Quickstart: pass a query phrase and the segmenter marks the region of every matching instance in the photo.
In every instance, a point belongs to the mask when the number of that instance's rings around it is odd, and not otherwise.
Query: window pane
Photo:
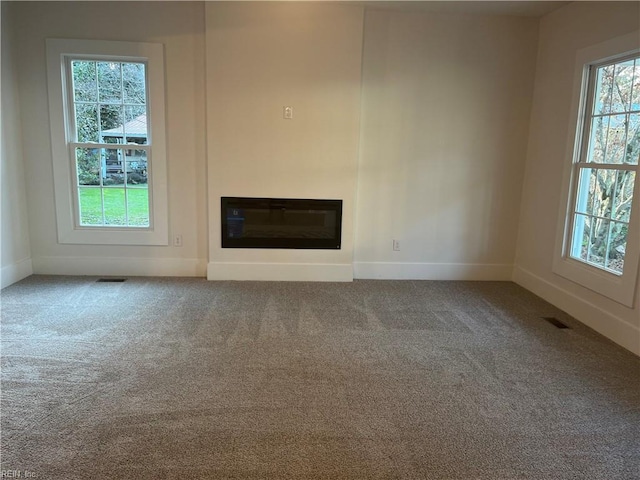
[[[608,66],[597,68],[596,87],[594,102],[594,115],[605,114],[611,112],[611,95],[614,71],[614,65],[610,65]]]
[[[615,73],[613,81],[612,97],[611,112],[625,112],[629,111],[631,98],[634,69],[634,61],[630,60],[615,65]]]
[[[100,105],[100,124],[102,141],[109,143],[123,143],[123,107],[115,105]]]
[[[617,171],[616,175],[617,179],[616,188],[613,197],[613,206],[612,219],[625,222],[629,222],[630,220],[631,206],[633,199],[635,180],[636,173],[631,171]]]
[[[122,63],[123,84],[124,102],[130,104],[146,104],[146,98],[145,65],[140,63]]]
[[[92,226],[103,225],[102,206],[102,188],[80,187],[79,192],[80,218],[80,224],[86,226]]]
[[[614,115],[610,117],[609,126],[607,134],[605,159],[605,163],[618,164],[623,163],[625,157],[626,139],[626,135],[627,115]]]
[[[145,150],[129,149],[125,151],[127,179],[127,185],[136,186],[141,186],[146,185],[148,181],[147,172],[147,154]]]
[[[627,138],[626,153],[625,163],[637,165],[639,163],[640,151],[640,114],[631,114],[629,117],[629,122]],[[640,84],[639,89],[640,91]]]
[[[125,166],[124,166],[122,150],[113,148],[115,149],[102,149],[102,155],[104,168],[103,177],[103,186],[117,186],[124,185],[125,178],[124,177],[124,172]]]
[[[596,117],[591,120],[591,129],[589,145],[589,152],[587,158],[587,162],[600,163],[604,162],[605,149],[610,118],[608,115],[603,117]]]
[[[80,102],[97,102],[96,64],[92,61],[72,61],[72,70],[74,94],[75,101]]]
[[[128,226],[149,226],[149,202],[148,189],[146,185],[139,186],[127,187]]]
[[[147,125],[146,106],[125,106],[125,124],[124,126],[127,143],[147,144]]]
[[[97,149],[76,148],[76,166],[78,185],[91,185],[93,186],[100,185],[100,157],[99,150]]]
[[[610,218],[612,205],[612,197],[615,186],[616,174],[616,170],[603,170],[601,169],[597,171],[597,175],[595,179],[593,209],[592,214],[601,217]]]
[[[610,235],[608,249],[608,253],[607,268],[621,274],[623,273],[624,261],[626,246],[626,242],[628,231],[628,223],[611,222]]]
[[[78,142],[99,142],[98,125],[98,117],[97,106],[94,104],[75,104],[76,137]]]
[[[589,242],[592,217],[584,215],[576,214],[574,220],[574,230],[572,238],[572,242],[571,255],[572,257],[586,261]]]
[[[104,202],[104,209],[105,225],[126,225],[125,193],[125,188],[110,187],[112,188],[103,188]]]
[[[577,197],[576,202],[576,212],[589,214],[593,213],[594,205],[595,188],[597,172],[597,169],[585,168],[581,168],[580,171]]]
[[[122,100],[122,87],[121,64],[114,62],[97,62],[99,101],[102,103],[120,103]]]
[[[591,217],[589,224],[590,229],[589,236],[589,243],[587,255],[587,262],[603,267],[605,258],[609,231],[609,221]]]

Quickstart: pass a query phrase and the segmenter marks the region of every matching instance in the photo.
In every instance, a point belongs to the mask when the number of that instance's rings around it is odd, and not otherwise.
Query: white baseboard
[[[136,276],[169,276],[192,277],[204,277],[206,270],[206,261],[202,259],[162,258],[138,258],[116,257],[38,257],[33,259],[33,272],[37,274],[68,275]]]
[[[640,356],[640,328],[639,328],[562,288],[520,267],[515,267],[513,281],[524,288],[532,292],[570,315],[599,333],[632,352]]]
[[[353,269],[351,264],[308,264],[254,263],[226,262],[209,262],[207,269],[207,276],[208,280],[265,281],[317,281],[340,282],[353,282]]]
[[[0,289],[4,288],[25,278],[33,274],[33,267],[32,260],[28,258],[2,268],[0,272]]]
[[[462,264],[416,263],[374,262],[355,262],[354,267],[354,277],[358,279],[386,279],[409,280],[476,280],[511,281],[513,274],[513,265],[507,264]]]

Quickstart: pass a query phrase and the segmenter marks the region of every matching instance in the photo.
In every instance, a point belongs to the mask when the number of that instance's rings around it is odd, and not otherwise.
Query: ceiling
[[[467,14],[504,15],[539,17],[570,3],[569,1],[485,1],[481,0],[463,1],[425,1],[416,0],[412,1],[376,1],[346,2],[360,5],[364,4],[367,8],[404,11],[411,12],[433,12]]]
[[[572,2],[568,1],[526,0],[496,1],[474,0],[459,1],[455,0],[426,1],[422,0],[367,0],[278,0],[276,1],[331,2],[336,2],[353,5],[364,6],[369,9],[377,9],[410,12],[434,12],[460,14],[507,15],[535,17],[540,17]],[[247,0],[204,0],[208,1],[220,1],[243,2]],[[42,0],[13,0],[17,1],[44,1]],[[267,2],[276,0],[254,0]],[[108,0],[112,1],[130,1],[128,0]],[[87,1],[104,1],[102,0],[83,0]],[[159,1],[157,0],[141,0],[145,1]],[[191,0],[175,0],[179,1],[193,1]],[[586,2],[595,0],[582,0]],[[626,1],[637,1],[635,0],[622,0]]]

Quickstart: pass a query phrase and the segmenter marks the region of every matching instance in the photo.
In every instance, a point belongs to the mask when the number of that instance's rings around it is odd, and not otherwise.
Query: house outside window
[[[639,160],[640,156],[640,53],[637,49],[637,36],[627,35],[603,44],[585,49],[578,55],[576,71],[576,93],[573,106],[575,113],[568,154],[573,161],[565,176],[566,185],[557,251],[554,261],[554,272],[627,306],[632,306],[636,287],[640,254]]]
[[[167,213],[163,47],[159,44],[49,39],[47,44],[53,165],[59,243],[168,245],[168,224]]]

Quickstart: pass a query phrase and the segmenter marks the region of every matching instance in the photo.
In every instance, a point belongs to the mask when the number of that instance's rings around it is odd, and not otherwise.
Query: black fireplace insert
[[[222,241],[222,248],[270,248],[293,249],[341,249],[342,200],[294,199],[272,198],[221,197]]]

